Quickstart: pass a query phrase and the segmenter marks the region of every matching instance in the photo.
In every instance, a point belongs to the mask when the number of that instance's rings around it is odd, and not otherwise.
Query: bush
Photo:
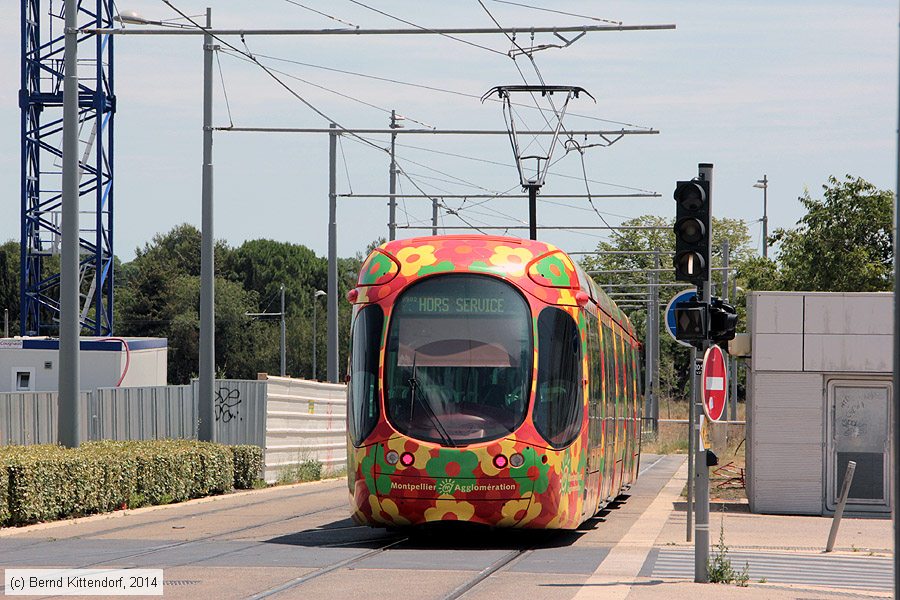
[[[313,459],[306,459],[296,464],[282,467],[277,476],[277,482],[280,484],[286,484],[321,480],[323,471],[323,464]]]
[[[252,445],[236,445],[230,447],[233,455],[234,471],[234,489],[252,489],[261,476],[264,464],[262,448]]]
[[[183,440],[121,441],[88,442],[76,449],[67,449],[57,446],[0,447],[0,500],[5,499],[0,510],[0,524],[23,524],[150,504],[164,504],[229,491],[234,483],[234,464],[232,452],[226,445]]]

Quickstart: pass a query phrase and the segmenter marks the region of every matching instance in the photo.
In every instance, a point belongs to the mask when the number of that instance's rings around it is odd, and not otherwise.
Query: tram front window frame
[[[534,346],[531,309],[524,295],[513,285],[499,278],[478,274],[445,274],[432,276],[412,284],[397,299],[391,312],[384,362],[384,397],[386,418],[398,432],[420,440],[455,447],[495,440],[511,434],[524,422],[528,411]]]

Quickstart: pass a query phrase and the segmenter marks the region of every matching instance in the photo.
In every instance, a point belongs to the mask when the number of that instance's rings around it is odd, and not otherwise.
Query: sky
[[[608,224],[645,214],[674,216],[674,182],[696,176],[698,163],[714,163],[713,202],[715,216],[745,219],[758,248],[761,239],[762,191],[752,184],[767,175],[769,228],[792,227],[805,212],[798,199],[807,189],[816,198],[830,175],[862,177],[882,189],[895,189],[897,152],[898,4],[848,1],[608,1],[515,0],[523,4],[636,25],[675,24],[676,30],[589,33],[566,48],[537,51],[533,58],[546,84],[581,86],[593,95],[572,100],[562,126],[572,129],[655,129],[660,134],[626,136],[607,147],[586,148],[583,155],[557,145],[542,194],[626,194],[656,192],[660,198],[593,198],[594,210],[585,198],[539,201],[538,224],[569,229],[539,231],[539,237],[570,251],[591,251],[609,232],[576,228]],[[245,37],[224,40],[280,72],[291,93],[255,64],[220,51],[215,75],[214,122],[216,126],[267,127],[327,127],[330,119],[348,128],[386,128],[391,110],[437,129],[506,129],[500,103],[477,99],[493,86],[523,83],[539,83],[528,57],[509,58],[510,41],[500,33],[455,39],[437,35],[387,36]],[[157,234],[185,222],[199,226],[202,135],[202,37],[120,36],[115,41],[116,138],[115,251],[125,261]],[[304,244],[323,256],[327,250],[328,198],[328,135],[221,132],[214,133],[215,236],[234,246],[257,237]],[[172,0],[172,4],[189,15],[199,15],[210,4],[215,28],[324,28],[347,27],[309,8],[364,28],[410,27],[370,8],[424,27],[494,27],[491,15],[505,27],[598,24],[593,20],[487,0],[458,2],[375,0],[260,0],[256,2]],[[485,194],[521,190],[507,136],[398,135],[399,193]],[[19,14],[1,22],[0,82],[0,181],[8,216],[0,222],[0,239],[18,239],[20,193]],[[389,136],[367,135],[370,143],[345,134],[338,147],[338,194],[387,194]],[[338,252],[351,256],[388,232],[387,199],[341,198],[338,207]],[[524,225],[527,221],[526,199],[444,200],[463,220],[442,210],[441,225]],[[411,198],[398,202],[398,226],[430,224],[431,201]],[[178,14],[159,0],[120,0],[119,10],[135,10],[148,19],[171,19]],[[515,115],[521,127],[547,127],[538,110],[520,107]],[[402,228],[397,237],[420,235],[428,231]],[[547,33],[536,37],[537,44],[561,41]],[[530,154],[540,147],[527,138],[521,139]],[[298,95],[328,116],[324,118],[297,99]],[[510,230],[511,235],[527,236],[527,230]],[[362,77],[309,65],[368,75]],[[530,46],[528,34],[515,41]]]

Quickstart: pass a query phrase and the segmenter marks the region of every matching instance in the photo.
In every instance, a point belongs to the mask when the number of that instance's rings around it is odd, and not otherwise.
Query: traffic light
[[[738,317],[734,306],[725,303],[719,298],[713,296],[709,310],[709,339],[715,342],[722,342],[734,339],[735,335]]]
[[[692,301],[680,302],[675,305],[674,313],[675,315],[675,336],[677,340],[692,343],[697,343],[706,340],[709,331],[708,322],[708,304],[694,300]]]
[[[674,228],[676,243],[674,260],[675,276],[676,281],[684,281],[699,285],[708,280],[709,276],[710,238],[711,225],[710,220],[710,193],[709,182],[703,179],[696,179],[689,181],[679,181],[674,192],[676,203],[676,218]]]

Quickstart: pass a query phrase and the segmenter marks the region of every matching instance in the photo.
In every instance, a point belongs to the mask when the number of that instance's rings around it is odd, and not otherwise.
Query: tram
[[[569,256],[549,243],[498,236],[454,235],[391,241],[375,249],[364,262],[356,287],[347,294],[353,306],[347,413],[349,496],[354,521],[376,527],[404,527],[451,520],[501,527],[575,529],[632,484],[637,476],[640,453],[641,406],[638,343],[631,322]]]

